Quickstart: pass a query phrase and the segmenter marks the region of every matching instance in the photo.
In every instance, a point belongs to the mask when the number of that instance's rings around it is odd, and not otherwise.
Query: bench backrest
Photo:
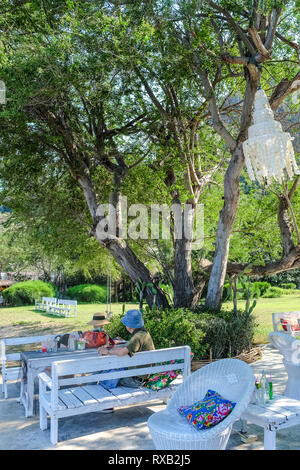
[[[7,354],[6,351],[7,346],[13,346],[31,344],[37,344],[48,339],[49,338],[54,339],[56,335],[52,334],[47,334],[49,335],[45,335],[26,337],[17,337],[5,338],[1,339],[1,362],[18,361],[20,360],[20,352]]]
[[[56,303],[57,299],[56,298],[48,297],[42,297],[42,303]]]
[[[58,299],[57,304],[60,305],[60,304],[64,305],[77,306],[77,302],[76,300],[72,300]]]
[[[273,329],[273,331],[283,331],[283,329],[281,323],[281,318],[283,318],[287,321],[288,317],[297,318],[300,320],[300,311],[291,311],[289,312],[284,312],[276,313],[272,313]],[[280,326],[279,330],[278,327],[278,326]]]
[[[174,370],[181,370],[185,379],[190,374],[191,356],[191,351],[189,346],[182,346],[172,348],[141,352],[137,353],[132,357],[126,356],[121,357],[117,356],[98,356],[94,358],[76,359],[52,362],[52,387],[57,390],[59,386],[63,386],[73,384],[78,384],[94,382],[101,380],[142,375]],[[75,374],[91,374],[86,376],[63,378],[61,377]],[[165,361],[180,360],[184,362],[172,364],[163,364]],[[122,368],[123,370],[117,370]]]

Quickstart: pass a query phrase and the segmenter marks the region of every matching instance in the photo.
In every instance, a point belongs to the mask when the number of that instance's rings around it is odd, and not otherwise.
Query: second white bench
[[[77,313],[77,301],[75,300],[58,299],[56,304],[49,307],[48,313],[52,313],[59,316],[70,317],[76,317]]]

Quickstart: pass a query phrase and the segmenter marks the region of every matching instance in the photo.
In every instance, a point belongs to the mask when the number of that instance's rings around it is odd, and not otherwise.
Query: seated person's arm
[[[135,337],[132,337],[125,347],[121,348],[117,347],[113,347],[112,349],[108,349],[105,347],[100,347],[98,350],[99,353],[105,355],[116,355],[120,357],[128,354],[131,358],[135,353],[140,351],[141,347],[139,339],[137,335],[133,336]]]
[[[129,351],[128,351],[127,347],[121,348],[113,347],[115,348],[108,349],[105,347],[102,347],[98,348],[98,353],[104,356],[111,355],[115,355],[121,357],[127,355]]]

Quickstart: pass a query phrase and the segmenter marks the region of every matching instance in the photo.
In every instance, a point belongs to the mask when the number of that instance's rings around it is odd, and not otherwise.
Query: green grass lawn
[[[80,330],[84,331],[89,328],[88,323],[92,318],[93,314],[106,311],[106,304],[79,304],[77,318],[70,318],[58,317],[34,310],[34,306],[10,307],[4,307],[0,308],[0,337],[19,336],[25,336],[52,333],[59,333]],[[300,310],[300,291],[299,294],[295,294],[273,299],[262,298],[258,300],[256,307],[253,313],[257,324],[255,331],[254,343],[259,344],[268,342],[268,332],[273,331],[272,322],[272,312],[279,312]],[[116,304],[112,303],[112,313],[122,313],[122,303]],[[126,303],[126,309],[137,307],[137,304],[131,303]],[[238,301],[238,307],[243,309],[245,305],[245,301]],[[227,302],[224,306],[228,308],[232,308],[232,302]]]
[[[0,337],[37,335],[40,334],[69,332],[78,330],[85,331],[92,327],[87,324],[92,318],[95,313],[101,313],[106,312],[107,304],[78,304],[78,310],[76,318],[68,318],[55,316],[39,311],[35,311],[34,306],[8,307],[4,307],[0,308]],[[122,313],[122,303],[117,304],[112,304],[112,313]],[[138,307],[138,305],[133,303],[129,303],[125,305],[126,309]]]

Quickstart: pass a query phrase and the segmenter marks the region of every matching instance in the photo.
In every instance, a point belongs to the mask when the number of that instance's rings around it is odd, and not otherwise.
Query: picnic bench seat
[[[60,418],[94,412],[98,412],[104,409],[130,405],[159,399],[166,400],[171,396],[177,386],[172,384],[158,391],[154,391],[144,387],[135,389],[121,386],[108,390],[98,383],[99,381],[117,378],[151,374],[159,372],[174,370],[181,370],[184,379],[190,375],[190,348],[187,346],[177,347],[136,353],[133,357],[126,356],[122,357],[114,356],[107,356],[83,359],[76,359],[52,362],[51,377],[44,373],[39,373],[39,380],[40,430],[47,430],[47,416],[50,415],[50,439],[52,444],[56,444],[58,440],[58,422]],[[173,360],[182,360],[182,363],[170,364],[163,364]]]
[[[5,398],[8,398],[8,381],[20,380],[22,373],[22,368],[20,365],[16,366],[10,366],[14,363],[20,361],[20,352],[7,353],[7,347],[18,346],[29,344],[37,344],[47,340],[47,338],[53,339],[56,335],[47,334],[49,335],[45,335],[26,337],[17,337],[3,338],[0,340],[1,348],[1,361],[2,383],[2,392]]]
[[[288,312],[272,313],[273,329],[274,332],[285,332],[291,335],[300,336],[300,311],[292,311]],[[286,322],[283,325],[282,321]]]
[[[52,297],[42,297],[42,300],[38,299],[35,300],[35,310],[39,310],[48,312],[51,306],[55,305],[57,301],[57,299]]]
[[[48,312],[49,313],[53,313],[60,316],[71,317],[75,317],[77,313],[77,300],[58,299],[56,303],[56,304],[50,306]]]

